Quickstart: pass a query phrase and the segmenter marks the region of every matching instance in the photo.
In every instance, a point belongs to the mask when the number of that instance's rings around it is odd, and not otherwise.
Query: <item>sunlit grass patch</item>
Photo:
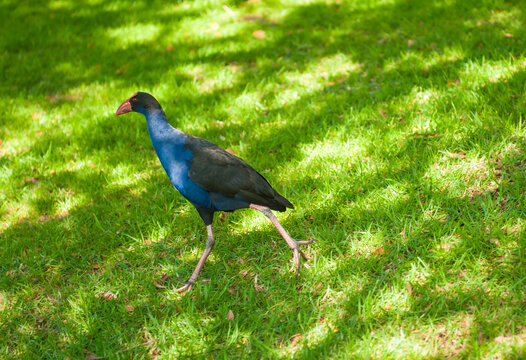
[[[108,35],[112,38],[114,42],[125,48],[129,45],[137,44],[146,43],[150,42],[156,39],[161,30],[160,26],[156,24],[140,24],[136,25],[118,28],[110,29]]]
[[[436,183],[440,190],[447,192],[453,196],[473,198],[472,197],[485,195],[494,192],[498,189],[498,185],[494,176],[488,165],[488,161],[484,158],[478,158],[474,157],[470,159],[463,153],[452,153],[446,152],[438,162],[433,164],[430,172],[427,176]],[[460,161],[452,160],[456,158]]]

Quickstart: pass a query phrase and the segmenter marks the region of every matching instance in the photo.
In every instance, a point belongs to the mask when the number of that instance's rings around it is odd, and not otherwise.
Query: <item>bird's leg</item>
[[[176,291],[186,293],[190,291],[193,286],[207,259],[212,250],[215,241],[213,236],[212,225],[206,225],[207,233],[207,240],[205,249],[198,262],[194,270],[194,271],[185,285],[177,289]]]
[[[296,276],[300,275],[299,274],[300,268],[300,254],[305,260],[309,260],[304,253],[299,249],[299,245],[309,244],[315,241],[314,239],[303,241],[297,241],[291,237],[283,227],[275,216],[268,207],[254,204],[250,204],[250,208],[255,209],[263,213],[268,218],[278,231],[283,238],[287,243],[291,250],[293,250],[293,259],[296,266]]]

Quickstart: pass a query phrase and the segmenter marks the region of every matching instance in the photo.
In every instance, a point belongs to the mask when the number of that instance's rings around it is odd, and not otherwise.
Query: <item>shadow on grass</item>
[[[441,195],[424,180],[435,159],[431,154],[452,150],[486,149],[494,139],[506,138],[507,126],[518,125],[525,114],[524,102],[516,104],[513,96],[524,93],[525,71],[517,71],[504,86],[497,81],[484,86],[478,94],[492,116],[511,107],[510,122],[489,127],[487,121],[473,121],[468,133],[456,138],[438,138],[448,129],[439,123],[431,132],[411,134],[403,118],[378,114],[384,102],[409,96],[414,89],[450,89],[472,61],[497,61],[523,52],[524,27],[507,30],[503,21],[481,18],[480,6],[462,2],[440,5],[411,1],[373,7],[315,3],[293,7],[277,22],[261,16],[245,22],[242,34],[202,38],[175,36],[175,28],[202,16],[197,5],[193,11],[173,6],[163,12],[166,3],[60,6],[54,3],[40,6],[3,2],[4,26],[21,35],[3,38],[4,62],[19,63],[2,71],[0,91],[6,99],[35,101],[42,110],[89,108],[83,86],[112,83],[120,98],[100,100],[115,108],[122,100],[118,86],[155,89],[158,84],[172,84],[188,91],[161,92],[166,112],[175,119],[201,116],[207,125],[193,133],[219,143],[223,133],[233,146],[245,142],[237,136],[243,130],[252,143],[241,155],[260,169],[270,168],[278,160],[284,167],[303,155],[289,149],[326,140],[332,131],[348,129],[350,137],[364,131],[376,132],[381,139],[388,135],[388,125],[400,133],[401,145],[379,154],[373,141],[365,149],[376,160],[411,158],[399,169],[387,168],[368,174],[358,166],[339,172],[350,188],[319,208],[304,210],[305,219],[291,215],[284,223],[293,233],[305,237],[311,232],[322,240],[309,253],[337,262],[326,274],[306,271],[298,284],[281,268],[291,256],[279,240],[267,241],[269,229],[241,233],[242,215],[234,215],[215,227],[218,239],[213,260],[206,265],[203,275],[225,273],[224,277],[199,285],[191,297],[166,301],[166,296],[154,296],[152,280],[167,272],[175,276],[166,283],[170,288],[187,279],[202,248],[204,228],[193,210],[174,191],[160,169],[128,185],[111,184],[108,172],[121,165],[141,174],[143,165],[154,159],[143,120],[121,121],[102,115],[65,138],[62,134],[34,139],[30,148],[18,155],[43,154],[67,162],[76,154],[96,154],[105,161],[101,169],[71,169],[39,177],[39,183],[21,182],[20,192],[35,191],[40,195],[31,205],[36,215],[2,230],[1,238],[10,245],[1,250],[1,289],[11,294],[31,294],[31,311],[4,321],[1,330],[13,350],[26,357],[56,350],[49,341],[71,357],[83,357],[86,353],[111,354],[129,344],[143,344],[156,325],[184,315],[181,311],[201,313],[208,323],[189,318],[204,341],[186,349],[188,356],[203,350],[236,355],[237,344],[224,345],[232,326],[225,322],[225,303],[238,304],[234,311],[247,316],[234,324],[249,341],[244,346],[257,355],[268,351],[278,357],[297,350],[295,358],[335,354],[344,347],[352,347],[395,318],[440,321],[459,314],[482,316],[468,307],[504,308],[512,314],[520,314],[520,287],[510,288],[508,297],[484,293],[483,286],[470,290],[431,286],[442,283],[444,274],[432,272],[422,287],[414,287],[408,309],[375,309],[375,317],[363,316],[377,293],[387,292],[412,264],[437,262],[439,239],[430,239],[428,234],[459,235],[465,240],[448,251],[445,260],[454,268],[464,255],[485,261],[496,271],[505,266],[511,278],[522,276],[523,252],[501,255],[489,241],[494,233],[464,226],[461,218],[468,215],[472,223],[485,223],[484,204],[499,197],[520,197],[524,174],[511,157],[500,162],[510,164],[498,191],[461,199]],[[291,84],[286,75],[309,72],[328,58],[341,54],[356,63],[358,70],[334,77],[329,69],[318,90],[307,92],[292,103],[279,104],[279,94]],[[200,91],[203,79],[176,70],[186,65],[239,66],[240,75],[229,87]],[[337,209],[389,187],[394,181],[407,185],[408,197],[373,212],[355,205],[351,218],[341,218]],[[261,92],[263,110],[252,112],[253,118],[233,123],[224,102],[258,89],[254,82],[281,85]],[[387,234],[394,241],[382,245],[385,254],[353,254],[348,244],[370,229]],[[318,326],[324,307],[338,309],[339,315],[319,341],[295,349],[290,340],[299,333],[307,334]],[[55,219],[57,208],[56,188],[84,195],[84,201]],[[337,286],[336,279],[360,277],[361,289],[351,287],[335,297],[315,287],[318,283]],[[479,320],[475,319],[464,328],[470,341],[467,347],[452,349],[464,356],[479,344]],[[324,187],[320,180],[306,177],[284,184],[289,188],[307,192]],[[425,204],[440,199],[449,224],[425,217]],[[153,28],[146,39],[122,42],[118,35],[125,31],[141,33],[142,26]],[[277,127],[249,126],[252,119],[258,126],[295,113],[304,115]],[[31,120],[17,116],[1,120],[2,126],[24,128]],[[109,290],[105,282],[121,290],[115,300],[103,300]],[[449,114],[454,93],[445,93],[444,112]],[[255,40],[250,34],[261,27],[268,40]],[[123,353],[147,356],[147,349],[139,347]],[[275,293],[258,290],[256,276]],[[76,288],[79,284],[94,293],[88,298]],[[16,159],[4,156],[0,165],[9,167]],[[65,314],[77,314],[74,322],[63,321]],[[226,122],[220,127],[211,123],[215,116]],[[363,108],[373,112],[351,120]],[[198,48],[208,46],[220,50],[204,52]],[[514,92],[494,97],[502,88]],[[279,307],[280,317],[267,315]],[[473,298],[460,306],[457,299]],[[124,307],[134,300],[133,312]],[[276,342],[268,345],[268,331]],[[504,35],[513,30],[513,39]]]

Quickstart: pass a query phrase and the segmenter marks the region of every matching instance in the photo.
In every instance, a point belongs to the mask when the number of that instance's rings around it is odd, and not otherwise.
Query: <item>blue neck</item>
[[[168,123],[163,110],[154,111],[142,112],[145,116],[147,120],[149,135],[155,150],[162,165],[174,186],[180,191],[182,195],[195,204],[207,207],[210,207],[210,200],[206,191],[195,184],[189,177],[190,162],[193,158],[192,152],[185,147],[188,135],[179,130],[174,128]]]
[[[146,118],[150,137],[153,145],[158,154],[163,143],[172,143],[172,145],[179,144],[183,145],[186,139],[186,134],[179,130],[174,128],[169,124],[163,111],[161,110],[147,111],[143,109],[139,112],[143,114]]]

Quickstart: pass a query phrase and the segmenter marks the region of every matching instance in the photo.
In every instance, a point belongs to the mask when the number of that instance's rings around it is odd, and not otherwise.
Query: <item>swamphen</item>
[[[244,161],[208,141],[185,133],[172,127],[168,122],[161,106],[151,94],[138,92],[119,106],[115,115],[121,115],[132,111],[143,114],[146,118],[150,137],[154,148],[161,163],[175,188],[189,201],[193,204],[206,225],[207,233],[206,247],[187,283],[176,291],[183,292],[190,291],[214,245],[212,226],[213,216],[216,211],[232,211],[244,208],[250,208],[258,210],[268,217],[292,250],[297,276],[300,269],[300,255],[307,260],[303,252],[299,249],[299,245],[311,243],[315,240],[297,241],[290,236],[270,210],[284,211],[294,207],[289,201],[274,190],[265,178]]]

